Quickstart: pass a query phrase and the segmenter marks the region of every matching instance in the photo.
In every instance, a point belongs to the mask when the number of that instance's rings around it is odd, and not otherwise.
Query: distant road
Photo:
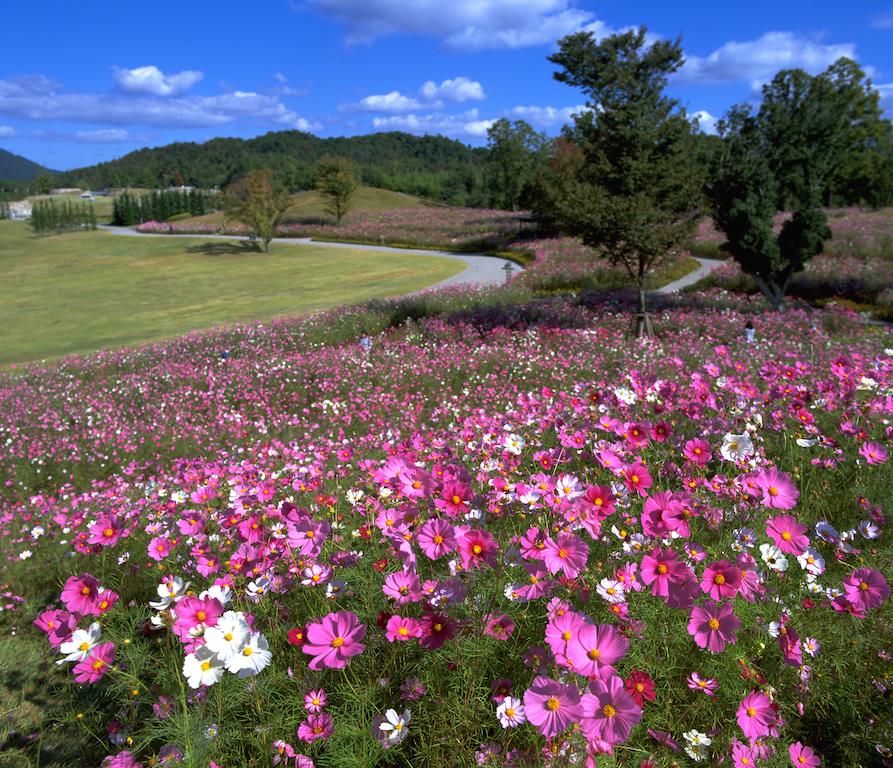
[[[398,248],[375,245],[319,241],[308,238],[274,238],[272,243],[286,245],[310,245],[323,248],[343,248],[363,251],[384,252],[443,257],[458,260],[465,264],[464,270],[425,289],[456,285],[471,285],[482,286],[503,284],[506,278],[505,265],[510,264],[515,272],[523,271],[522,266],[508,260],[482,254],[469,254],[435,250]],[[142,233],[130,228],[99,225],[99,229],[119,236],[172,238],[177,237],[186,237],[204,239],[246,240],[246,236],[199,234],[184,234]]]

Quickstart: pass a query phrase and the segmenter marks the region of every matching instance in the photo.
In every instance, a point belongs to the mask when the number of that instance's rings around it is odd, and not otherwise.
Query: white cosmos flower
[[[817,576],[823,574],[825,570],[825,562],[822,556],[814,549],[809,547],[801,554],[797,556],[797,560],[802,569],[806,571],[813,576]]]
[[[206,646],[202,646],[196,652],[185,657],[183,667],[183,674],[191,688],[196,689],[203,685],[210,686],[220,681],[224,671],[223,661]]]
[[[210,627],[205,631],[205,645],[224,662],[237,655],[242,651],[248,641],[250,633],[250,627],[241,612],[227,611],[218,619],[216,626]]]
[[[522,701],[507,695],[499,705],[496,712],[501,724],[504,729],[513,728],[521,725],[526,722],[525,708]]]
[[[614,390],[615,397],[620,401],[628,405],[634,404],[637,400],[637,394],[632,390],[625,387],[619,387]]]
[[[750,457],[754,452],[753,442],[748,434],[744,433],[738,435],[729,433],[724,436],[720,451],[721,455],[728,461],[737,462]]]
[[[583,490],[577,477],[566,474],[561,474],[557,479],[555,492],[557,497],[565,499],[571,500],[583,495]]]
[[[59,649],[60,653],[64,654],[65,657],[55,663],[59,664],[67,662],[79,662],[86,658],[92,648],[98,645],[101,634],[101,629],[100,624],[93,622],[88,629],[76,629],[72,634],[69,639],[62,643]]]
[[[232,598],[232,591],[230,587],[223,585],[217,585],[215,584],[200,593],[199,598],[204,600],[210,598],[218,600],[224,606],[228,604]]]
[[[775,545],[767,543],[760,545],[759,549],[762,559],[770,569],[780,572],[787,570],[788,562],[781,550]]]
[[[385,714],[385,721],[378,725],[381,731],[387,733],[388,742],[397,743],[405,738],[408,733],[408,727],[411,717],[410,709],[405,710],[401,716],[393,709],[388,709]]]
[[[513,433],[506,436],[504,440],[504,446],[505,450],[513,454],[517,455],[521,454],[526,444],[523,438],[516,434]]]
[[[191,582],[185,582],[177,576],[158,585],[157,590],[160,600],[150,602],[150,606],[157,611],[162,611],[185,596]]]
[[[262,576],[248,583],[246,589],[248,598],[256,602],[265,596],[269,590],[271,582],[269,578]]]
[[[247,642],[240,652],[230,657],[225,663],[227,670],[243,678],[258,674],[272,662],[272,655],[268,648],[268,643],[265,637],[260,633],[251,633]]]
[[[597,587],[597,592],[603,599],[612,604],[618,604],[625,601],[625,592],[623,583],[617,580],[607,578],[603,578],[599,583]]]

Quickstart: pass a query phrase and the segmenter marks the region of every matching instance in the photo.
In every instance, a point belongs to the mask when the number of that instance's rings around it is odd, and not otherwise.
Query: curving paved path
[[[721,265],[725,263],[724,261],[697,257],[692,257],[700,264],[699,268],[689,273],[681,278],[651,292],[655,294],[668,294],[677,292],[699,281]]]
[[[475,285],[479,286],[501,284],[506,280],[505,265],[510,264],[515,272],[523,271],[523,267],[514,262],[497,257],[480,254],[462,254],[438,250],[395,248],[386,246],[319,241],[308,238],[274,238],[272,243],[287,245],[308,245],[325,248],[343,248],[363,251],[384,252],[443,257],[461,261],[465,264],[465,270],[422,290],[454,285]],[[187,234],[142,233],[130,228],[99,225],[98,229],[120,236],[173,238],[184,237],[205,239],[246,240],[244,236],[231,235]]]

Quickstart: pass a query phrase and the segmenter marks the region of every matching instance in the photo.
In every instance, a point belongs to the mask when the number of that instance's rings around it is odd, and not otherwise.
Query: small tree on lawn
[[[340,226],[342,218],[350,209],[353,196],[358,186],[352,161],[345,157],[330,157],[321,159],[315,168],[315,179],[317,189],[323,197],[326,211],[336,217],[336,224]]]
[[[264,252],[269,253],[269,245],[274,235],[276,225],[291,203],[285,190],[273,185],[269,171],[264,170],[251,173],[228,186],[224,198],[226,211],[241,222],[249,226],[254,235],[263,243]]]
[[[609,260],[625,268],[638,292],[637,336],[650,331],[644,286],[649,275],[692,236],[698,216],[702,177],[692,159],[692,125],[682,109],[662,93],[669,75],[681,67],[684,62],[680,40],[646,43],[646,28],[595,40],[591,32],[576,33],[559,40],[559,52],[549,60],[563,68],[553,76],[558,80],[583,89],[589,98],[589,111],[575,117],[575,136],[585,156],[575,185],[573,198],[557,212],[562,230],[581,236],[585,244],[598,248]]]

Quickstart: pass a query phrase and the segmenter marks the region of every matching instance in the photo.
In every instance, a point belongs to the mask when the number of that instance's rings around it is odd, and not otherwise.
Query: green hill
[[[313,188],[313,169],[318,160],[326,156],[347,156],[356,162],[362,184],[425,197],[472,205],[483,193],[483,165],[486,151],[440,136],[416,136],[397,132],[324,139],[299,131],[270,132],[254,139],[219,138],[201,144],[180,142],[161,147],[141,149],[115,160],[58,174],[57,179],[60,184],[93,188],[138,186],[152,188],[185,184],[203,188],[222,187],[253,170],[271,169],[290,192]]]
[[[35,179],[40,175],[47,172],[47,169],[40,165],[21,156],[0,148],[0,179],[19,181],[29,181]]]

